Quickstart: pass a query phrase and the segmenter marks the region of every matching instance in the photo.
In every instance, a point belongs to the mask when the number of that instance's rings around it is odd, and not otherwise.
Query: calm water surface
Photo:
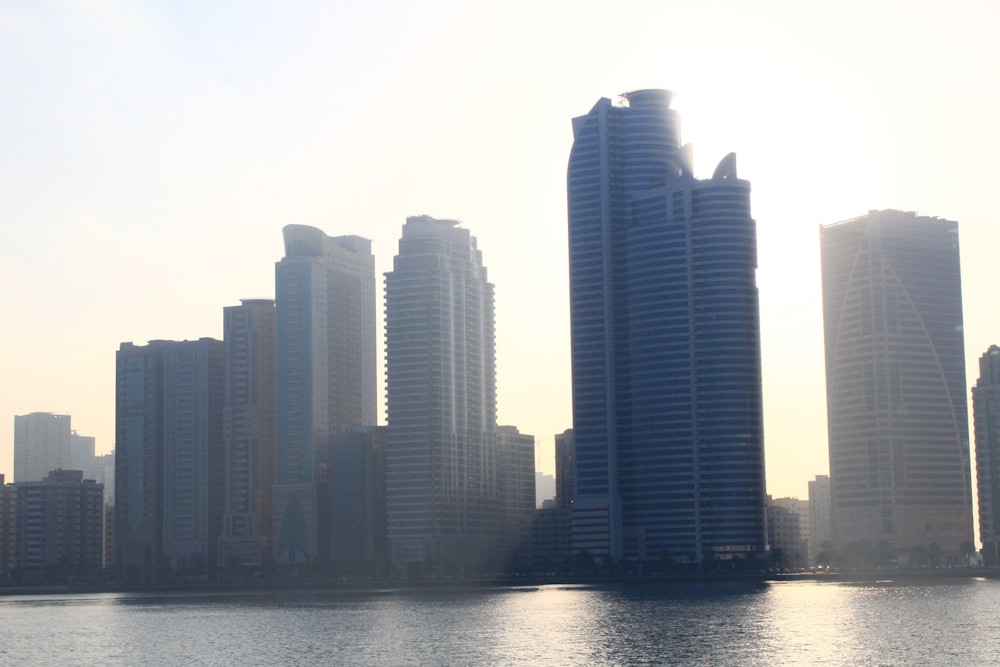
[[[608,587],[552,586],[455,591],[291,592],[162,595],[122,594],[0,597],[0,664],[201,665],[762,665],[983,665],[1000,663],[1000,581],[966,579],[921,585],[884,583],[664,584]]]

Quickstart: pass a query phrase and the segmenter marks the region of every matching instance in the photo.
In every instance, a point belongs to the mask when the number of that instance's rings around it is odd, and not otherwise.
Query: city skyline
[[[276,10],[105,6],[103,10],[42,5],[0,9],[0,56],[21,64],[0,74],[20,103],[0,110],[0,248],[0,277],[9,285],[0,304],[19,324],[5,331],[0,414],[70,413],[79,432],[96,437],[99,454],[110,450],[114,436],[114,351],[122,340],[221,338],[221,308],[244,298],[274,298],[271,267],[280,256],[280,230],[286,223],[311,223],[331,235],[356,234],[373,239],[377,275],[388,269],[400,220],[424,212],[466,220],[490,255],[491,280],[497,285],[498,418],[538,437],[541,470],[552,473],[552,437],[571,426],[564,184],[571,118],[599,96],[663,85],[679,92],[675,105],[685,119],[684,137],[697,145],[699,178],[730,150],[740,157],[740,175],[752,183],[759,252],[767,484],[772,495],[805,497],[806,482],[827,469],[817,226],[891,207],[955,219],[962,227],[967,373],[980,353],[1000,338],[1000,315],[989,311],[989,290],[1000,278],[988,250],[997,242],[988,177],[1000,140],[990,129],[1000,102],[983,84],[998,74],[986,22],[966,19],[996,12],[988,3],[930,4],[916,12],[901,3],[839,5],[814,18],[793,3],[771,2],[720,13],[706,8],[626,4],[610,16],[595,4],[564,12],[516,5],[501,16],[439,2],[421,12],[402,7],[343,10],[292,5]],[[0,437],[0,472],[12,475],[13,428]],[[611,51],[592,46],[617,34],[630,37]],[[662,26],[682,27],[664,44]]]

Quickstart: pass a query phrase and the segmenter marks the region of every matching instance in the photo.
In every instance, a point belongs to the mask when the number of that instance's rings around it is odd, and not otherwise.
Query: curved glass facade
[[[679,120],[666,91],[641,91],[625,95],[625,107],[602,98],[587,115],[574,119],[574,142],[568,170],[572,343],[576,491],[573,512],[573,549],[617,558],[695,562],[761,555],[765,547],[765,501],[755,223],[750,216],[749,183],[735,178],[735,159],[730,155],[712,180],[695,180],[679,143]]]

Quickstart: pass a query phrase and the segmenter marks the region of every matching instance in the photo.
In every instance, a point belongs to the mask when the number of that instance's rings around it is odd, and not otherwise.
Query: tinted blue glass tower
[[[573,120],[574,138],[568,169],[572,357],[576,487],[573,511],[573,550],[597,556],[643,560],[667,558],[679,562],[729,561],[762,555],[765,547],[765,497],[755,223],[750,215],[750,184],[736,176],[735,154],[723,159],[710,180],[694,179],[689,148],[679,146],[679,119],[667,90],[642,90],[623,95],[620,106],[601,98],[588,114]]]

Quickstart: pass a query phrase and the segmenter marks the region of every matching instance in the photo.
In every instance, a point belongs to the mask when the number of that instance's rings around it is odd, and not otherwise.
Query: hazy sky
[[[696,175],[707,178],[725,153],[736,151],[740,176],[751,181],[758,231],[768,492],[805,496],[807,480],[828,470],[826,435],[818,227],[878,208],[897,208],[958,220],[962,249],[966,343],[970,385],[977,375],[976,358],[1000,337],[996,156],[1000,155],[1000,61],[994,44],[999,7],[991,1],[805,3],[797,0],[744,2],[447,2],[169,2],[0,0],[0,314],[0,473],[12,473],[13,415],[37,411],[68,413],[79,433],[96,436],[98,453],[111,450],[114,437],[114,356],[120,342],[222,336],[222,308],[249,297],[274,297],[273,265],[282,255],[281,227],[290,223],[312,224],[332,235],[356,234],[372,238],[379,276],[390,268],[405,217],[417,214],[459,219],[477,238],[496,291],[499,419],[539,438],[539,468],[552,473],[552,435],[571,426],[565,179],[573,116],[585,114],[600,97],[651,86],[674,89],[685,141],[694,143]]]

